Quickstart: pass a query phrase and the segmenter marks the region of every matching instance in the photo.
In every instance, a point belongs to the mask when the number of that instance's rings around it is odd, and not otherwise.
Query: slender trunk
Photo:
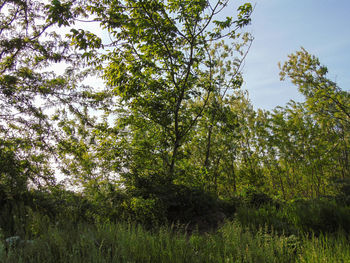
[[[175,172],[175,163],[177,156],[178,150],[180,146],[180,140],[179,136],[177,136],[175,141],[172,153],[172,157],[169,169],[169,175],[172,181],[173,178],[174,180]]]
[[[214,171],[214,191],[216,196],[218,196],[218,185],[217,181],[219,174],[218,169],[221,159],[222,156],[221,155],[217,158]]]
[[[208,129],[207,143],[206,148],[206,152],[204,164],[204,169],[205,167],[208,171],[209,165],[210,154],[211,146],[211,138],[213,126],[211,123]]]
[[[280,184],[284,200],[286,200],[286,195],[285,191],[284,186],[282,175],[282,172],[277,163],[276,169],[279,176],[278,175],[280,182]]]
[[[236,177],[234,165],[234,158],[232,158],[231,163],[232,178],[233,180],[233,189],[235,193],[237,189],[236,181]]]

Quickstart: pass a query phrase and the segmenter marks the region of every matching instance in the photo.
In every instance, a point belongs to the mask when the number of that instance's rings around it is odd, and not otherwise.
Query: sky
[[[288,55],[304,47],[309,53],[318,57],[322,65],[327,66],[329,71],[328,77],[332,80],[337,82],[339,87],[345,90],[350,91],[350,0],[257,0],[251,2],[255,7],[252,17],[252,23],[247,29],[254,37],[254,41],[245,62],[243,73],[245,82],[243,88],[248,90],[250,98],[255,109],[260,108],[270,110],[277,106],[283,106],[291,99],[298,101],[303,101],[303,97],[298,92],[296,87],[288,81],[280,82],[279,77],[278,61],[282,63],[288,59]],[[239,4],[247,2],[242,0],[232,0]]]

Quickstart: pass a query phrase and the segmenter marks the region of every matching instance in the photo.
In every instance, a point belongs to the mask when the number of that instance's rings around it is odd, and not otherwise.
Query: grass
[[[318,237],[313,236],[311,237],[304,237],[302,244],[302,252],[298,257],[298,262],[308,263],[309,262],[327,262],[342,263],[346,263],[350,262],[350,244],[345,235],[339,232],[336,236],[324,236],[322,235]]]
[[[306,237],[287,236],[275,234],[266,228],[261,228],[254,232],[236,222],[227,222],[216,233],[200,234],[195,232],[188,236],[184,231],[164,227],[153,231],[147,231],[139,225],[120,223],[115,224],[109,223],[97,225],[77,224],[52,225],[48,227],[48,231],[37,236],[33,242],[23,242],[5,252],[5,242],[0,242],[0,262],[56,262],[94,262],[98,263],[109,262],[214,262],[296,262],[350,262],[350,246],[344,235],[332,236]]]

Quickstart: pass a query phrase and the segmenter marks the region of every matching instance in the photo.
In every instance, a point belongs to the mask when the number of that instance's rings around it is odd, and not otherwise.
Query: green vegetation
[[[47,231],[34,240],[23,242],[19,241],[8,246],[6,254],[3,239],[1,244],[0,259],[4,262],[348,262],[350,258],[350,245],[343,235],[329,237],[325,236],[306,236],[302,237],[279,235],[262,228],[252,233],[248,228],[243,228],[238,222],[224,224],[216,233],[202,234],[194,231],[190,236],[182,231],[163,227],[151,232],[143,229],[140,225],[107,223],[96,226],[84,224],[48,226]]]
[[[150,210],[149,202],[139,202],[143,209],[136,210],[123,207],[125,200],[110,207],[93,203],[77,194],[64,191],[52,194],[39,192],[29,192],[22,199],[22,203],[16,202],[3,206],[1,218],[0,259],[4,262],[157,262],[346,262],[350,260],[350,244],[347,237],[350,231],[350,206],[337,204],[332,200],[323,199],[315,200],[299,200],[281,204],[260,193],[251,193],[233,201],[217,204],[226,215],[233,217],[214,225],[219,219],[215,218],[215,214],[197,210],[188,212],[198,221],[185,223],[189,215],[178,216],[178,221],[171,223],[163,222],[158,209]],[[124,214],[124,219],[117,218],[117,222],[110,221],[118,215]],[[202,212],[201,217],[196,213]],[[35,206],[31,204],[35,199]],[[202,205],[201,209],[208,209]]]
[[[238,7],[234,16],[223,19],[219,14],[228,6],[226,1],[141,0],[118,0],[26,1],[3,1],[0,7],[0,259],[5,262],[350,262],[349,236],[350,230],[350,94],[327,77],[328,69],[304,49],[290,55],[288,61],[281,65],[281,79],[289,78],[306,99],[300,103],[291,101],[285,106],[269,111],[253,108],[245,91],[241,89],[243,81],[241,68],[253,38],[244,28],[251,22],[252,5],[248,3]],[[95,23],[107,39],[86,30],[84,23]],[[99,77],[104,82],[100,87],[86,85],[90,79]],[[49,70],[60,66],[66,69],[62,74]],[[57,176],[64,177],[65,181],[57,182]]]

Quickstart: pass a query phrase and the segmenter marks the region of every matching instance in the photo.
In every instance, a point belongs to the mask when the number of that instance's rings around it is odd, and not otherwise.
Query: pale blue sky
[[[279,75],[278,62],[287,60],[287,55],[300,49],[302,45],[308,52],[317,56],[322,64],[327,66],[329,70],[329,78],[336,81],[343,90],[350,90],[350,0],[255,0],[252,4],[256,4],[252,19],[252,24],[248,27],[255,39],[247,58],[244,69],[245,88],[249,91],[250,98],[255,108],[271,109],[278,105],[283,106],[291,99],[298,101],[304,100],[298,93],[297,88],[290,83],[279,81]],[[238,5],[248,1],[240,0],[234,0]]]

